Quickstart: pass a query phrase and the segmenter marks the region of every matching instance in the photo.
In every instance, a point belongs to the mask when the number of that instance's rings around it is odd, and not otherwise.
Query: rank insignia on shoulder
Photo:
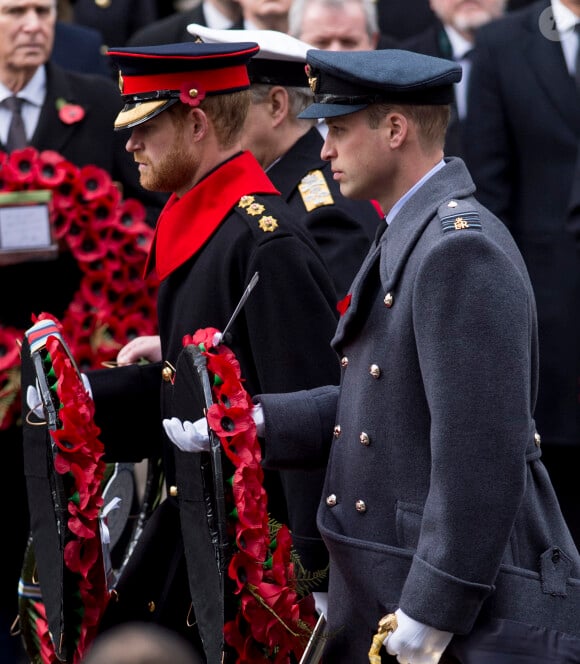
[[[457,201],[453,200],[443,205],[439,209],[439,216],[444,233],[453,231],[472,230],[482,230],[479,214],[473,206],[462,201]]]
[[[278,222],[274,217],[270,216],[262,216],[258,223],[261,229],[265,232],[272,232],[278,228]]]
[[[335,204],[333,198],[322,170],[315,170],[308,173],[301,181],[298,186],[299,191],[306,209],[309,212],[319,207]]]
[[[261,204],[256,202],[253,196],[246,195],[241,198],[238,204],[241,208],[246,210],[247,214],[254,216],[260,215],[264,213],[265,207]]]

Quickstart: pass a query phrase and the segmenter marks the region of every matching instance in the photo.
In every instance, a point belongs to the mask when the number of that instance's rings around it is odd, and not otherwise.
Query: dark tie
[[[21,113],[22,106],[24,99],[14,96],[12,96],[5,99],[2,103],[4,107],[11,111],[12,115],[11,121],[9,127],[6,145],[8,152],[25,147],[27,144],[27,140],[23,120]]]
[[[578,38],[577,42],[577,46],[575,62],[575,66],[574,77],[577,90],[580,92],[580,23],[575,23],[575,32]]]

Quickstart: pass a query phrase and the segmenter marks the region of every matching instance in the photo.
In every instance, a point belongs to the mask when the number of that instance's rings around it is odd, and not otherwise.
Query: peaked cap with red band
[[[154,117],[178,101],[195,107],[207,96],[236,92],[250,87],[246,63],[260,50],[258,44],[251,42],[241,42],[225,44],[212,44],[191,42],[155,46],[111,48],[107,54],[119,70],[119,86],[125,104],[114,122],[115,130],[134,127]]]

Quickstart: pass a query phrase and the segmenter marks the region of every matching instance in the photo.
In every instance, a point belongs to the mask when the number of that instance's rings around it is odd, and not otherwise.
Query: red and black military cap
[[[187,42],[154,46],[109,48],[107,55],[111,57],[119,72],[119,87],[125,104],[114,122],[115,130],[134,127],[154,117],[179,101],[196,107],[207,96],[236,92],[249,88],[250,84],[246,63],[259,51],[259,45],[251,41],[225,44]]]

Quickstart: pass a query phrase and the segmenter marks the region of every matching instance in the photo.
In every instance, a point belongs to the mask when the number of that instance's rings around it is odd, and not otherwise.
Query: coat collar
[[[475,186],[465,165],[460,158],[445,158],[446,166],[438,171],[411,197],[392,221],[387,231],[380,236],[378,243],[373,242],[370,250],[352,284],[350,292],[350,303],[344,314],[340,319],[332,345],[339,345],[350,330],[357,315],[368,276],[378,259],[381,285],[381,292],[385,294],[392,290],[400,277],[410,254],[428,225],[437,214],[439,207],[451,198],[462,198],[474,194]]]

